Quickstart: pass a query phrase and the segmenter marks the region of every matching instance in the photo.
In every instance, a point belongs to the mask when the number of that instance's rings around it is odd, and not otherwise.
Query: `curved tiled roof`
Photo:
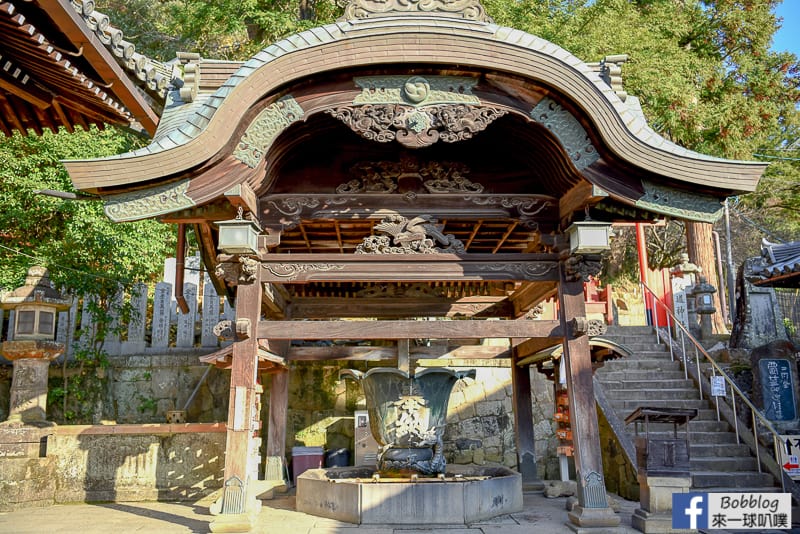
[[[238,123],[232,108],[254,103],[280,86],[334,67],[413,63],[469,66],[474,68],[514,73],[554,88],[582,110],[608,148],[619,157],[651,172],[692,184],[729,191],[753,191],[765,164],[756,162],[737,162],[704,155],[683,148],[663,138],[649,127],[635,99],[620,100],[615,91],[588,65],[563,49],[545,40],[522,31],[489,23],[417,14],[412,17],[390,17],[343,21],[311,29],[291,36],[267,47],[245,63],[211,96],[191,104],[191,112],[181,110],[185,123],[161,131],[149,146],[134,152],[106,158],[101,161],[68,163],[76,188],[85,189],[130,185],[123,169],[136,157],[155,158],[150,164],[141,168],[137,180],[156,180],[166,169],[156,162],[163,153],[185,147],[179,159],[172,159],[173,163],[188,168],[200,163],[222,148]],[[215,132],[201,140],[211,128]]]

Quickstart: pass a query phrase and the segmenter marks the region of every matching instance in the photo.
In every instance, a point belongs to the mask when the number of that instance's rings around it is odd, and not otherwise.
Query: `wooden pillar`
[[[534,491],[543,489],[544,485],[538,476],[535,452],[535,438],[533,424],[532,402],[530,372],[529,366],[518,367],[515,356],[512,360],[511,372],[513,396],[513,410],[515,423],[516,445],[518,460],[518,469],[522,477],[522,483],[525,490]]]
[[[265,480],[282,480],[284,476],[284,470],[286,455],[286,442],[287,420],[289,389],[289,370],[281,370],[271,375],[271,382],[269,406],[269,421],[266,448],[266,457]]]
[[[222,507],[222,514],[243,514],[247,505],[246,491],[249,482],[257,479],[259,453],[258,448],[260,441],[257,437],[258,429],[258,415],[256,411],[258,346],[256,332],[260,317],[262,290],[257,273],[252,281],[244,282],[240,279],[237,289],[236,306],[236,340],[233,347],[224,477],[224,489]]]
[[[569,514],[570,528],[618,526],[620,519],[608,506],[603,472],[601,446],[594,393],[590,348],[586,327],[586,315],[582,280],[575,270],[562,263],[560,268],[561,278],[559,287],[560,319],[564,327],[565,337],[563,342],[567,385],[570,407],[570,417],[573,433],[574,455],[577,481],[578,505]]]

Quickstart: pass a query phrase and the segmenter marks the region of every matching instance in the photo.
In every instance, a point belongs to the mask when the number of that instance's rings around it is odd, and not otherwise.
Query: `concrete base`
[[[618,533],[621,522],[621,518],[609,507],[603,508],[586,508],[579,505],[573,508],[568,514],[569,522],[565,524],[572,532],[581,533]]]
[[[691,532],[690,530],[673,530],[671,526],[672,522],[672,494],[688,492],[691,486],[691,476],[687,473],[649,475],[640,473],[637,478],[640,486],[640,508],[636,510],[632,516],[632,526],[636,529],[647,534],[656,533]]]
[[[696,530],[684,529],[672,529],[672,516],[671,512],[661,512],[655,513],[646,511],[639,508],[632,513],[631,524],[635,529],[646,534],[681,533],[687,533],[696,532]]]
[[[428,525],[467,524],[505,514],[522,511],[522,497],[521,476],[510,469],[499,467],[450,466],[445,480],[431,479],[380,481],[372,480],[373,469],[362,467],[350,467],[308,470],[297,478],[296,511],[357,524],[423,524]]]
[[[687,493],[691,487],[691,477],[689,473],[681,473],[673,475],[666,475],[662,474],[656,475],[638,474],[638,478],[640,489],[640,499],[641,509],[648,512],[655,513],[667,512],[671,514],[672,508],[672,495],[675,493]]]

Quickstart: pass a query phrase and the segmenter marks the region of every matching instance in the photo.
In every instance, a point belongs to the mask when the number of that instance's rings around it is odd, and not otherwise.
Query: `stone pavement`
[[[137,502],[94,504],[57,505],[45,508],[34,508],[0,514],[0,533],[27,534],[69,534],[180,533],[206,533],[211,519],[206,502],[195,503]],[[468,526],[459,525],[430,527],[423,525],[383,526],[377,525],[363,526],[310,516],[294,511],[294,497],[290,495],[265,502],[253,532],[268,534],[426,534],[442,532],[446,534],[554,534],[571,532],[565,525],[567,519],[566,498],[546,498],[540,493],[524,494],[524,511],[503,516]],[[621,534],[637,533],[630,526],[631,513],[639,504],[619,499],[622,524],[617,530]]]

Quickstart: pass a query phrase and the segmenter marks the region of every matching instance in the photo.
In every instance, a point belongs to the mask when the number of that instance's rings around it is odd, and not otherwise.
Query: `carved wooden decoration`
[[[419,162],[416,158],[406,155],[398,161],[359,162],[349,169],[353,179],[338,186],[335,191],[340,194],[363,193],[392,193],[398,190],[400,179],[412,179],[420,182],[429,193],[434,194],[459,193],[481,193],[484,189],[483,185],[471,181],[466,177],[470,172],[470,167],[460,162],[438,161]]]
[[[326,112],[341,121],[364,138],[379,142],[397,141],[403,145],[412,148],[428,147],[440,140],[450,143],[468,139],[487,128],[493,121],[507,113],[506,111],[495,107],[460,104],[435,105],[422,108],[399,104],[370,104],[359,106],[343,106]]]
[[[256,167],[275,139],[288,125],[303,118],[304,114],[303,110],[291,96],[287,95],[264,109],[250,124],[240,140],[233,154],[237,159],[252,168]]]
[[[249,284],[256,280],[259,269],[260,263],[257,259],[244,256],[239,256],[238,260],[234,259],[230,261],[222,261],[218,263],[215,269],[215,275],[225,281],[228,286],[235,286],[239,284]]]
[[[565,262],[565,270],[567,281],[579,281],[588,282],[591,276],[597,276],[600,272],[602,268],[602,264],[599,256],[572,255]]]
[[[399,215],[393,215],[385,218],[373,228],[384,235],[367,236],[356,249],[356,254],[433,254],[442,252],[455,253],[461,253],[465,251],[463,243],[450,234],[446,235],[435,225],[435,219],[428,215],[419,216],[409,220]],[[436,247],[434,243],[439,243],[443,247]]]
[[[531,110],[530,115],[532,119],[541,124],[553,133],[562,145],[577,169],[583,170],[600,158],[586,131],[576,117],[553,100],[549,98],[544,98]]]
[[[260,277],[262,281],[271,283],[300,282],[351,282],[356,279],[365,282],[394,282],[413,283],[434,280],[445,282],[452,281],[545,281],[552,282],[558,279],[558,263],[556,254],[456,254],[450,253],[428,254],[388,253],[375,255],[357,254],[302,254],[282,255],[264,254],[261,259],[262,270]]]
[[[189,186],[189,179],[178,181],[138,191],[107,196],[104,209],[107,216],[114,222],[130,221],[147,217],[152,217],[181,209],[195,206],[195,202],[186,194]]]
[[[280,226],[287,230],[296,227],[301,219],[370,218],[375,214],[374,206],[379,205],[384,209],[412,217],[419,212],[422,201],[435,195],[417,194],[413,190],[400,195],[397,191],[393,193],[364,193],[308,195],[277,194],[262,197],[263,210],[260,219],[264,226]],[[454,218],[517,219],[520,225],[532,231],[538,230],[540,221],[550,221],[556,215],[557,199],[546,195],[493,195],[473,193],[437,193],[435,199],[439,207],[437,213],[442,217]],[[338,187],[360,190],[368,187],[360,180],[354,179]],[[371,183],[379,181],[387,187],[396,182],[379,177]],[[464,180],[461,185],[467,187],[480,185]],[[429,184],[433,188],[440,184]]]

